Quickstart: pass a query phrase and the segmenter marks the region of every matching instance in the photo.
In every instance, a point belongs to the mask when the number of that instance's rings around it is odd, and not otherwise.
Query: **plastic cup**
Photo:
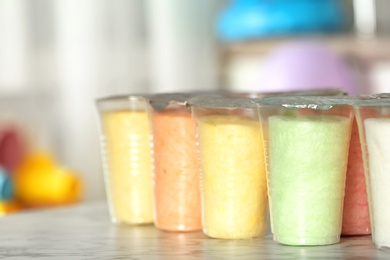
[[[152,126],[153,140],[154,168],[154,189],[155,201],[154,205],[155,217],[155,224],[157,228],[167,231],[192,231],[201,230],[201,207],[199,173],[199,165],[196,144],[196,131],[195,124],[190,112],[185,105],[186,95],[176,94],[162,94],[151,98],[151,104],[150,117]]]
[[[258,105],[266,150],[268,186],[270,210],[271,226],[274,240],[284,245],[325,245],[338,243],[340,239],[342,220],[344,193],[351,128],[353,116],[352,106],[345,105],[340,98],[314,97],[272,97],[254,100]]]
[[[371,233],[369,212],[365,180],[364,173],[363,158],[357,122],[355,118],[353,122],[349,152],[347,171],[345,192],[343,214],[342,235],[367,235]]]
[[[100,115],[101,133],[101,147],[105,181],[108,203],[112,221],[115,223],[134,224],[145,224],[153,222],[153,202],[152,179],[152,166],[150,134],[150,126],[147,113],[147,101],[141,96],[119,96],[97,100],[97,107]]]
[[[375,100],[368,100],[357,102],[354,108],[358,123],[361,143],[362,147],[368,200],[370,212],[372,239],[377,248],[390,248],[390,192],[389,194],[390,181],[390,99],[379,99]]]
[[[244,101],[236,102],[238,100],[224,99],[203,98],[190,100],[190,104],[193,115],[197,122],[198,136],[198,145],[201,170],[202,218],[203,231],[208,237],[226,239],[243,239],[257,237],[264,235],[266,231],[267,195],[264,152],[260,125],[255,107],[251,102],[249,107],[243,107]]]

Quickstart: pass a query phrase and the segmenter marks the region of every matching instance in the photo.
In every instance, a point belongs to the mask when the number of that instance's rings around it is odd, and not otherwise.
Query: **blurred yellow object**
[[[80,199],[81,191],[81,181],[74,173],[56,164],[53,157],[47,154],[42,153],[30,154],[25,158],[15,172],[15,194],[17,198],[27,206],[47,206],[69,204],[77,201]]]
[[[13,201],[4,201],[0,202],[0,216],[7,215],[7,214],[16,212],[21,210],[21,206],[17,202]]]
[[[17,169],[17,173],[22,172],[29,170],[35,169],[37,170],[45,168],[52,168],[56,166],[55,159],[49,154],[47,154],[42,152],[30,154],[25,157],[20,164]]]

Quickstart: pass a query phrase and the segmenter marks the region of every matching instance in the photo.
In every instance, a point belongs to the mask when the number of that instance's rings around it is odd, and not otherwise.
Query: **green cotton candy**
[[[341,230],[344,192],[350,133],[351,120],[347,117],[335,116],[270,116],[269,121],[269,170],[268,174],[271,218],[271,225],[275,240],[281,244],[294,245],[325,245],[339,242]]]

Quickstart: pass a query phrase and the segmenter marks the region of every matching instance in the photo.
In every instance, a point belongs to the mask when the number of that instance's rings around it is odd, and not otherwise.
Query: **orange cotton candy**
[[[153,112],[152,117],[153,123],[154,145],[155,173],[154,179],[155,183],[154,189],[155,193],[155,225],[160,229],[168,231],[192,231],[201,229],[201,212],[200,197],[199,164],[197,159],[197,155],[195,133],[195,125],[189,112],[184,108],[177,109],[167,109],[160,112]]]
[[[343,214],[342,235],[361,235],[370,234],[370,221],[365,182],[361,148],[357,124],[355,120],[353,124],[351,135],[347,173],[345,193]]]

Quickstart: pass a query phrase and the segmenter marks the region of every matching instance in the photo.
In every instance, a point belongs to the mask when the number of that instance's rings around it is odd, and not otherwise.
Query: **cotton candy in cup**
[[[349,103],[341,98],[315,97],[271,97],[267,98],[254,100],[258,105],[264,136],[264,141],[266,145],[267,171],[271,224],[274,240],[284,245],[326,245],[340,242],[346,171],[353,113]]]
[[[390,168],[389,163],[390,159],[389,152],[389,148],[390,143],[387,141],[390,137],[390,119],[376,118],[367,118],[364,122],[367,143],[368,161],[369,161],[370,181],[371,189],[370,187],[373,218],[373,238],[378,247],[390,247],[390,225],[388,224],[390,217],[390,211],[387,209],[390,202],[390,196],[387,195],[389,191],[390,179],[388,175]]]
[[[105,174],[105,180],[108,202],[110,210],[111,218],[114,223],[135,225],[153,223],[153,217],[152,167],[151,146],[150,140],[151,136],[150,125],[146,108],[147,104],[145,99],[141,96],[121,96],[117,97],[111,97],[102,99],[97,102],[100,117],[101,129],[101,141],[103,165]]]
[[[262,236],[266,231],[267,195],[264,154],[260,123],[254,106],[242,107],[230,99],[213,99],[201,98],[190,100],[192,112],[197,121],[198,131],[198,145],[201,167],[202,213],[203,232],[210,237],[225,239],[244,239]]]
[[[389,192],[390,180],[389,172],[390,172],[390,120],[390,100],[376,100],[367,100],[356,103],[355,110],[357,117],[362,146],[363,158],[365,169],[366,184],[370,213],[372,238],[377,248],[390,248],[390,226],[389,222],[390,216],[390,210],[388,206],[390,203],[390,196]]]
[[[342,235],[366,235],[371,233],[369,213],[365,179],[364,174],[364,170],[361,146],[358,128],[356,120],[354,120],[352,128],[350,145],[349,150],[348,162],[345,193],[343,213]]]
[[[162,230],[175,232],[184,231],[192,231],[201,230],[201,205],[199,171],[199,164],[196,145],[196,127],[190,111],[185,107],[185,100],[189,97],[184,94],[177,93],[175,94],[162,94],[150,97],[151,104],[150,119],[152,123],[153,143],[154,167],[154,192],[155,200],[154,207],[156,227]]]

